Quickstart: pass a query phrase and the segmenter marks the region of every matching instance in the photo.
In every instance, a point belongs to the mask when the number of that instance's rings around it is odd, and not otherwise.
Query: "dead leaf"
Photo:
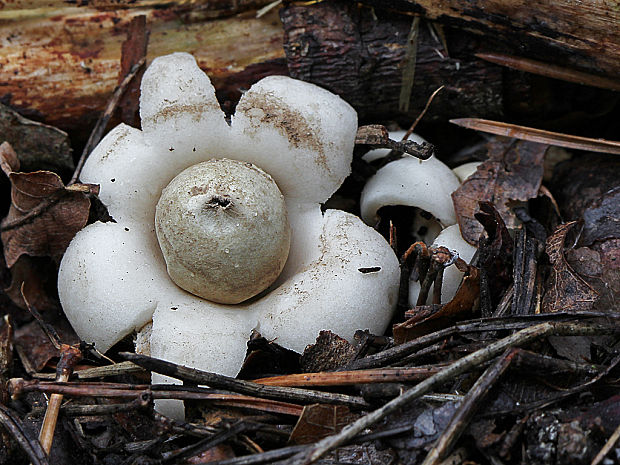
[[[37,321],[35,320],[19,328],[15,333],[15,345],[22,361],[28,370],[41,371],[47,364],[52,359],[60,356],[60,351],[52,343]],[[55,319],[54,324],[54,328],[58,334],[62,342],[70,345],[79,343],[79,339],[66,319],[60,317]]]
[[[294,444],[310,444],[330,435],[337,433],[345,426],[355,420],[357,416],[351,413],[347,407],[342,406],[318,404],[314,404],[305,407],[292,432],[289,439],[289,443]]]
[[[378,426],[381,430],[411,426],[410,431],[380,441],[386,443],[395,449],[399,457],[398,463],[413,464],[420,463],[420,456],[424,455],[445,429],[458,408],[459,403],[453,402],[447,402],[438,406],[430,405],[422,401],[418,401],[387,416]]]
[[[22,293],[22,284],[24,294],[26,295],[30,304],[39,311],[44,311],[59,308],[56,295],[56,277],[57,271],[56,266],[49,257],[31,257],[27,255],[20,256],[11,269],[11,283],[9,287],[5,289],[5,292],[14,303],[23,309],[27,309]]]
[[[583,213],[584,227],[580,243],[584,245],[589,245],[597,241],[601,241],[607,239],[620,239],[620,185],[611,190],[606,192],[598,199],[593,202]]]
[[[478,268],[468,265],[468,269],[456,294],[449,302],[442,306],[424,306],[425,309],[429,307],[434,310],[429,314],[416,314],[406,321],[393,326],[393,331],[394,339],[396,344],[401,344],[415,338],[446,327],[457,321],[469,318],[471,316],[474,305],[479,296],[480,286],[480,280]],[[416,312],[417,306],[413,311]]]
[[[5,159],[2,168],[10,171],[5,171],[11,182],[11,205],[7,217],[3,220],[1,237],[4,247],[5,260],[9,268],[15,264],[19,257],[25,254],[32,256],[48,256],[56,260],[60,258],[74,235],[85,226],[88,219],[90,201],[86,194],[96,194],[99,186],[80,184],[65,187],[58,174],[47,171],[38,171],[30,173],[24,173],[12,171],[10,151],[4,143],[0,148],[0,158]]]
[[[314,344],[308,346],[304,351],[300,360],[301,367],[303,372],[317,372],[333,370],[352,361],[357,353],[357,349],[347,341],[330,331],[321,331]]]
[[[576,273],[568,263],[564,254],[566,237],[574,228],[578,226],[578,222],[574,221],[559,226],[547,240],[546,249],[552,268],[543,300],[543,311],[548,312],[567,311],[572,312],[587,311],[591,310],[598,298],[598,293],[580,276]]]
[[[620,301],[620,239],[610,239],[589,247],[584,247],[568,250],[565,255],[568,263],[575,273],[587,283],[592,289],[598,293],[598,299],[592,309],[602,311],[612,311],[617,308]]]
[[[232,459],[236,457],[234,451],[230,445],[226,444],[219,444],[202,452],[194,456],[187,459],[186,463],[190,465],[206,464],[208,463],[226,460],[227,459]]]
[[[0,104],[0,133],[2,140],[11,144],[17,153],[23,169],[27,171],[31,171],[44,169],[66,173],[73,171],[74,167],[70,142],[67,134],[57,128],[27,119],[8,107]],[[14,167],[12,171],[17,171],[20,167]]]
[[[513,257],[514,243],[500,214],[490,202],[480,202],[479,211],[474,216],[483,226],[487,236],[485,240],[480,242],[478,265],[480,272],[480,304],[482,316],[487,316],[496,306],[504,292],[513,280]]]
[[[489,159],[481,164],[475,173],[468,178],[452,195],[454,205],[458,223],[464,239],[473,245],[477,245],[482,231],[482,227],[475,217],[480,201],[491,202],[499,212],[504,222],[510,230],[518,226],[518,221],[510,208],[519,202],[524,202],[537,196],[541,184],[543,173],[543,159],[548,146],[536,143],[503,138],[494,138],[487,146]]]

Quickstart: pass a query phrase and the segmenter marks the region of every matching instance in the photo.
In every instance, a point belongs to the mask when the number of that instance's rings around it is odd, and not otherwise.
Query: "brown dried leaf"
[[[22,167],[26,171],[45,169],[62,172],[71,172],[74,168],[71,145],[67,134],[57,128],[27,119],[8,107],[0,104],[0,133],[3,141],[10,143],[18,154]],[[14,166],[12,171],[17,171],[20,166]]]
[[[58,175],[48,171],[39,171],[31,173],[8,172],[12,186],[11,193],[11,205],[7,217],[3,220],[1,238],[4,245],[4,252],[7,266],[12,267],[23,253],[32,256],[49,256],[56,260],[60,258],[74,235],[85,226],[88,219],[90,200],[85,194],[97,193],[98,186],[76,184],[66,188]],[[10,160],[6,150],[1,150],[0,157],[4,160],[3,167],[10,166]]]
[[[452,195],[458,222],[463,236],[470,244],[477,245],[482,231],[482,226],[474,216],[478,209],[478,202],[483,201],[492,202],[509,229],[516,228],[518,222],[510,207],[519,202],[524,202],[537,196],[541,184],[543,173],[543,159],[548,146],[541,144],[497,137],[487,144],[489,159],[481,164],[475,173],[466,180]]]
[[[620,239],[610,239],[591,246],[568,250],[566,254],[566,261],[579,276],[598,293],[598,299],[593,309],[603,311],[613,311],[618,308],[620,300]]]
[[[56,267],[50,258],[46,257],[31,257],[27,255],[20,256],[11,269],[11,284],[5,291],[9,298],[18,306],[23,309],[28,309],[22,294],[26,295],[31,306],[40,311],[50,310],[58,308],[57,298],[55,297],[56,289],[56,276],[57,272]]]
[[[51,359],[55,358],[60,356],[60,351],[52,343],[37,321],[35,320],[19,328],[15,333],[15,343],[19,354],[28,370],[41,371]],[[79,339],[66,319],[62,318],[57,318],[54,322],[54,328],[58,334],[62,342],[70,345],[79,343]]]
[[[357,353],[357,349],[346,340],[335,334],[330,331],[321,331],[314,344],[307,346],[300,359],[300,364],[303,372],[318,372],[331,370],[347,364],[354,358]]]
[[[463,281],[454,297],[449,302],[442,306],[424,306],[421,308],[431,308],[430,314],[426,313],[417,313],[405,322],[394,325],[393,330],[394,340],[396,344],[401,344],[415,338],[446,327],[452,324],[456,321],[470,317],[475,303],[479,296],[480,288],[480,280],[478,268],[468,265],[468,270],[464,277]],[[412,310],[417,311],[419,307]]]
[[[584,228],[580,242],[585,245],[589,245],[597,241],[601,241],[607,239],[620,239],[620,186],[606,192],[598,199],[593,202],[583,213]]]
[[[591,310],[598,298],[598,293],[580,276],[576,273],[568,263],[564,254],[566,237],[578,224],[578,222],[571,222],[559,226],[556,230],[547,240],[546,249],[552,268],[543,302],[543,308],[544,312],[571,311],[575,312]]]
[[[213,462],[222,461],[235,458],[236,456],[231,446],[227,444],[219,444],[200,453],[194,456],[187,459],[187,464],[192,465],[205,464]]]
[[[487,237],[479,244],[479,253],[478,266],[480,270],[480,301],[481,313],[485,316],[495,308],[505,290],[512,281],[514,243],[499,212],[490,202],[480,202],[479,207],[480,211],[474,215],[483,227]]]
[[[296,444],[307,444],[315,442],[320,439],[339,432],[342,428],[356,419],[357,417],[349,411],[347,407],[342,406],[318,404],[305,406],[302,413],[293,430],[289,439],[289,443]]]

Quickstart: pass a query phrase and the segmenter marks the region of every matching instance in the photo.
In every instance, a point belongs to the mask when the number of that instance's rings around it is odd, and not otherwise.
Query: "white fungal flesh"
[[[388,164],[379,170],[367,183],[362,192],[360,203],[362,217],[367,224],[375,224],[378,220],[378,210],[382,207],[392,205],[399,205],[419,208],[432,214],[444,227],[455,223],[456,219],[450,194],[457,189],[460,183],[455,174],[443,163],[434,157],[427,160],[422,160],[409,156],[404,157]]]
[[[87,342],[95,342],[97,350],[104,352],[126,335],[148,323],[159,299],[161,281],[167,278],[164,262],[159,251],[152,231],[135,224],[110,223],[91,224],[75,236],[65,254],[60,265],[58,281],[58,289],[60,300],[66,315],[78,335]]]
[[[282,76],[270,76],[253,85],[241,98],[232,119],[232,145],[237,158],[254,163],[272,176],[287,199],[301,201],[305,203],[323,203],[337,190],[349,173],[357,124],[357,116],[354,110],[343,100],[331,93],[314,85]]]
[[[467,177],[476,171],[477,164],[467,164],[452,170],[440,161],[433,157],[425,161],[407,156],[383,166],[370,180],[364,188],[360,201],[362,216],[368,224],[375,224],[378,220],[378,210],[385,206],[396,205],[416,207],[412,235],[417,240],[421,240],[428,244],[443,246],[456,251],[466,262],[470,261],[476,249],[462,238],[456,219],[451,194],[461,185],[457,174]],[[462,273],[457,270],[455,266],[450,266],[444,270],[441,298],[441,303],[446,303],[454,297],[462,279]],[[413,306],[417,303],[421,283],[412,280],[409,284],[409,304]],[[435,219],[424,218],[419,210],[430,213]],[[433,295],[429,294],[426,304],[431,304]]]
[[[189,54],[175,54],[155,59],[142,80],[141,112],[143,132],[122,125],[107,135],[85,164],[82,181],[101,184],[101,197],[117,223],[91,225],[78,234],[69,247],[60,267],[58,286],[64,310],[79,336],[104,351],[123,337],[148,323],[154,313],[149,345],[151,354],[172,362],[234,376],[240,368],[251,329],[259,328],[266,336],[298,351],[313,342],[320,329],[328,329],[350,340],[357,328],[382,333],[388,324],[396,302],[399,279],[398,260],[385,240],[354,216],[332,210],[323,215],[319,205],[334,192],[349,173],[357,124],[356,112],[340,98],[320,88],[285,77],[269,77],[257,83],[243,96],[228,127],[209,81]],[[261,295],[235,306],[215,303],[181,290],[169,277],[155,238],[155,207],[162,189],[185,168],[212,158],[228,158],[254,163],[274,178],[284,197],[291,227],[290,254],[284,269],[275,283]]]
[[[462,183],[473,174],[477,171],[477,169],[481,162],[469,162],[458,166],[453,169],[453,171],[460,181]]]
[[[178,174],[163,191],[156,208],[155,224],[158,240],[166,262],[169,275],[177,285],[191,293],[215,302],[234,304],[251,298],[264,290],[275,281],[284,266],[289,252],[290,232],[284,199],[276,184],[270,176],[251,163],[225,159],[213,159],[192,166]]]

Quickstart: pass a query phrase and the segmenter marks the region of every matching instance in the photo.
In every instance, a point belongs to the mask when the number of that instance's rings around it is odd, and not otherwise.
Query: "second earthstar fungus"
[[[101,185],[100,197],[115,222],[91,224],[78,233],[71,243],[60,265],[58,288],[63,309],[79,336],[104,352],[126,335],[138,331],[142,349],[149,350],[152,356],[191,367],[235,376],[244,360],[247,341],[253,329],[286,347],[300,352],[315,339],[320,330],[328,329],[350,340],[358,328],[381,334],[389,323],[397,298],[399,278],[398,260],[384,238],[354,215],[337,210],[321,211],[321,205],[337,190],[349,172],[358,120],[354,109],[337,96],[316,86],[279,75],[262,79],[243,95],[228,125],[216,99],[214,89],[191,55],[178,53],[155,59],[143,77],[140,106],[142,130],[120,124],[105,137],[86,162],[81,176],[82,181]],[[169,276],[155,230],[155,210],[163,190],[179,173],[197,164],[214,159],[238,160],[257,167],[273,178],[283,197],[290,228],[290,248],[284,268],[271,286],[248,300],[232,305],[216,303],[179,288]],[[208,181],[192,190],[196,196],[207,195]],[[225,246],[233,256],[234,241]],[[200,243],[190,241],[193,248],[201,248]],[[261,253],[256,245],[249,253]]]
[[[376,224],[379,218],[380,209],[387,206],[403,206],[415,208],[413,225],[416,229],[414,236],[428,245],[441,246],[450,249],[454,256],[459,256],[469,263],[477,249],[463,239],[458,225],[451,194],[460,186],[461,180],[459,176],[466,178],[476,171],[475,165],[465,166],[458,171],[452,170],[440,160],[433,156],[424,161],[408,155],[404,155],[399,159],[388,163],[378,171],[366,184],[362,192],[360,202],[362,218],[369,224]],[[444,272],[441,294],[441,302],[445,303],[453,299],[464,275],[451,265]],[[412,279],[409,283],[409,304],[415,307],[420,291],[420,283]],[[432,303],[429,295],[428,303]]]

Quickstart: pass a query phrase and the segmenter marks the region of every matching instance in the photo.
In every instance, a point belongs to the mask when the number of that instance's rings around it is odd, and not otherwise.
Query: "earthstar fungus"
[[[414,227],[418,228],[421,222],[425,234],[418,234],[420,240],[429,245],[444,246],[460,255],[468,263],[475,253],[475,248],[462,239],[452,201],[451,193],[459,187],[460,181],[456,173],[434,156],[426,160],[421,160],[404,154],[400,159],[390,162],[380,169],[367,183],[362,192],[360,202],[362,218],[369,224],[376,224],[379,218],[379,211],[382,207],[398,205],[417,208],[414,215]],[[445,304],[454,297],[462,278],[462,274],[452,266],[446,269],[444,273],[441,300]],[[420,283],[416,281],[409,281],[409,304],[415,307],[420,289]],[[466,172],[472,172],[472,167],[466,167]],[[420,215],[420,211],[427,212]]]
[[[314,340],[320,330],[328,329],[350,340],[358,328],[381,334],[389,323],[397,296],[399,276],[398,261],[385,239],[355,216],[338,210],[321,211],[321,205],[335,192],[349,173],[358,119],[354,110],[340,98],[316,86],[279,75],[262,79],[243,95],[229,126],[223,115],[208,77],[199,69],[191,55],[178,53],[155,59],[143,76],[140,107],[142,131],[121,124],[110,132],[88,158],[81,175],[82,181],[101,184],[100,198],[116,222],[94,223],[76,234],[60,265],[58,288],[63,308],[78,335],[104,352],[125,336],[152,322],[150,333],[141,332],[141,340],[150,344],[150,355],[188,366],[235,376],[244,358],[247,340],[252,329],[288,348],[299,351]],[[215,303],[181,289],[170,279],[155,232],[155,211],[163,190],[180,172],[200,163],[217,163],[212,158],[257,168],[272,178],[281,193],[290,226],[290,249],[283,269],[266,291],[252,290],[233,305]],[[285,237],[287,228],[281,225],[269,233]],[[202,201],[218,203],[218,197],[210,192]],[[222,195],[218,208],[225,209],[229,200]],[[272,226],[279,221],[272,218],[266,222]]]

